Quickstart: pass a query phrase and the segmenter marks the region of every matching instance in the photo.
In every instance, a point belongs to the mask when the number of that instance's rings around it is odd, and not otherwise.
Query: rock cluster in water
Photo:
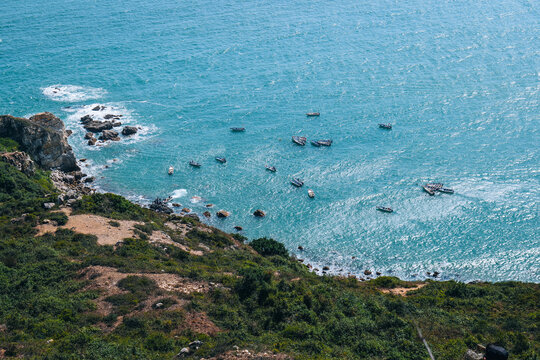
[[[106,121],[95,120],[92,116],[87,114],[80,118],[80,121],[84,128],[87,132],[84,138],[88,141],[88,145],[95,145],[98,140],[105,142],[106,141],[120,141],[119,133],[112,129],[123,124],[119,121],[122,115],[108,114],[103,117]],[[138,132],[138,128],[133,126],[124,126],[120,133],[124,136],[130,136],[135,134]],[[105,109],[103,105],[98,105],[91,110],[96,111],[101,111]],[[95,134],[99,133],[102,134],[96,139]]]

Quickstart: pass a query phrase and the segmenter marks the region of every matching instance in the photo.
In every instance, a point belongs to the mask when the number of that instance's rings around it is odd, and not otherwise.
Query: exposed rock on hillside
[[[63,122],[57,117],[50,113],[45,112],[33,116],[29,119],[14,117],[10,115],[0,115],[0,137],[7,137],[17,141],[20,145],[22,150],[29,154],[36,163],[45,169],[59,169],[66,172],[80,170],[76,163],[76,159],[70,146],[67,141],[67,134]]]
[[[0,154],[0,160],[8,163],[16,167],[20,171],[24,173],[25,175],[30,176],[34,175],[35,171],[35,164],[27,153],[16,151],[15,152],[3,153]]]

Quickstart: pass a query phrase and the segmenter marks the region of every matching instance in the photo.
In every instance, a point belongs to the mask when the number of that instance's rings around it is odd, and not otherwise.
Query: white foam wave
[[[187,195],[187,190],[185,189],[176,189],[178,190],[174,190],[172,194],[172,198],[175,199],[183,197]]]
[[[108,92],[101,88],[85,87],[74,85],[63,85],[57,84],[42,88],[42,93],[49,98],[54,101],[65,102],[74,102],[101,98]]]

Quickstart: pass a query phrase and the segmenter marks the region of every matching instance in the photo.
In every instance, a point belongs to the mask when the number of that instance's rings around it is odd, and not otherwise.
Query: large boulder
[[[216,213],[217,218],[218,217],[221,218],[225,218],[230,216],[230,213],[229,212],[224,210],[221,210]]]
[[[130,126],[125,126],[122,130],[122,135],[127,136],[132,135],[137,133],[138,129],[136,127]]]
[[[115,141],[119,140],[118,134],[116,131],[110,130],[104,130],[99,138],[99,140],[105,140],[103,141],[110,140]]]
[[[113,123],[110,121],[98,121],[92,120],[92,121],[85,123],[83,126],[86,130],[94,133],[101,132],[105,130],[109,130],[113,128]]]
[[[33,116],[30,119],[14,117],[10,115],[0,115],[0,137],[5,137],[10,138],[18,142],[22,150],[28,154],[38,165],[47,170],[56,169],[69,172],[70,171],[80,170],[77,165],[75,156],[70,146],[67,141],[67,135],[63,122],[57,117],[50,113],[41,113]]]
[[[258,209],[252,214],[256,217],[264,217],[266,215],[264,211],[259,209]]]
[[[16,167],[20,171],[27,175],[27,176],[31,176],[35,174],[35,164],[32,160],[29,155],[23,152],[19,151],[4,153],[0,153],[0,160],[8,163]]]

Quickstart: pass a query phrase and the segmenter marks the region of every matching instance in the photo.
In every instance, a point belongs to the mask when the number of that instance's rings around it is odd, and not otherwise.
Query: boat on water
[[[431,196],[435,195],[435,190],[432,188],[426,185],[423,185],[422,187],[424,190],[425,191]]]
[[[296,144],[301,146],[305,146],[307,139],[306,137],[296,136],[292,136],[292,141]]]
[[[226,158],[222,157],[218,157],[214,158],[217,159],[215,160],[221,163],[225,163],[227,162]]]
[[[438,188],[437,191],[444,193],[453,194],[454,192],[454,190],[453,189],[441,187],[442,188]]]
[[[296,187],[300,187],[304,185],[304,183],[301,179],[297,178],[293,178],[290,183]]]
[[[310,112],[305,114],[307,115],[305,116],[311,117],[320,116],[320,113],[318,112]]]
[[[316,142],[323,146],[331,146],[333,142],[333,141],[329,139],[327,140],[319,140]]]
[[[425,185],[435,190],[437,190],[443,187],[443,184],[441,183],[428,183]]]
[[[169,175],[173,175],[174,171],[173,165],[172,167],[171,165],[168,169],[168,173]]]
[[[266,170],[273,172],[275,172],[278,170],[273,166],[271,166],[265,165]]]
[[[392,213],[393,211],[393,209],[388,207],[378,206],[376,206],[376,210],[383,212]]]
[[[385,123],[380,123],[378,124],[380,128],[387,129],[389,130],[392,129],[392,125],[389,123],[383,124]]]
[[[313,146],[319,147],[322,145],[317,141],[310,141]]]
[[[192,160],[192,161],[189,162],[189,166],[190,165],[194,167],[201,167],[201,164]]]
[[[315,196],[315,194],[313,190],[312,189],[308,189],[308,195],[310,198],[314,198]]]
[[[244,132],[245,130],[245,128],[243,127],[233,127],[231,128],[230,128],[232,132]]]

